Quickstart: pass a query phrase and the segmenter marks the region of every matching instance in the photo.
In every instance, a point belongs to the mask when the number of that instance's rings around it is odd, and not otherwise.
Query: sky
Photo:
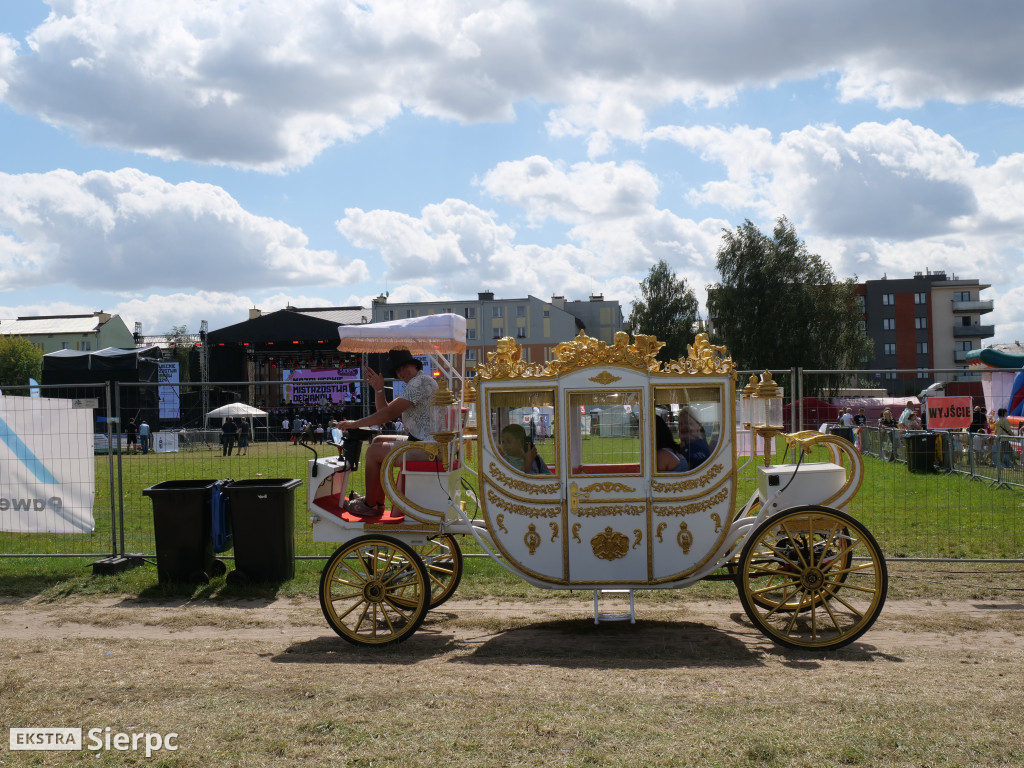
[[[159,0],[4,0],[0,17],[0,318],[108,311],[150,336],[207,322],[211,330],[244,321],[250,309],[363,305],[386,291],[393,302],[474,299],[481,290],[501,298],[601,295],[621,302],[626,315],[649,268],[663,258],[704,304],[723,234],[750,219],[767,234],[782,215],[840,279],[906,278],[931,270],[992,285],[980,297],[994,300],[992,344],[1024,340],[1024,4],[1006,0],[772,0]]]

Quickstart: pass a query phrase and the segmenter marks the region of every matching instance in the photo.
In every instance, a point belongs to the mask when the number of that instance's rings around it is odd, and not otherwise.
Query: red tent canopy
[[[822,423],[828,422],[833,423],[837,421],[839,413],[838,407],[825,401],[815,398],[803,398],[802,402],[803,414],[803,425],[793,425],[796,414],[791,415],[792,404],[788,403],[784,404],[783,411],[783,417],[786,431],[795,432],[803,430],[817,430]]]

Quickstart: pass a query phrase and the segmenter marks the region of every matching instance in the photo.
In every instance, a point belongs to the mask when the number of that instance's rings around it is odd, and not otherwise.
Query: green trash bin
[[[159,582],[208,582],[211,576],[223,574],[226,570],[225,564],[214,557],[212,498],[218,480],[172,480],[158,483],[143,490],[143,495],[152,498],[154,530],[158,577]]]
[[[909,471],[915,473],[930,473],[935,471],[935,433],[906,433],[907,466]]]
[[[230,502],[235,560],[235,570],[228,573],[228,582],[236,584],[266,581],[284,581],[294,578],[294,490],[303,483],[298,479],[249,479],[229,483],[223,488]]]

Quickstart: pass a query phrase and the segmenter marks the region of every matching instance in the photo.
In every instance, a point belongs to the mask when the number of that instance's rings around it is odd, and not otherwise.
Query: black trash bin
[[[212,497],[219,484],[216,480],[174,480],[160,482],[142,491],[143,495],[150,497],[153,505],[154,529],[158,579],[162,583],[171,581],[190,582],[208,582],[211,576],[225,573],[226,567],[214,555]]]
[[[905,434],[908,471],[915,473],[930,473],[935,471],[935,441],[936,437],[935,433],[919,432]]]
[[[250,479],[228,483],[224,489],[230,504],[236,569],[228,574],[229,583],[241,583],[263,581],[282,581],[294,578],[294,490],[303,482],[298,479]]]

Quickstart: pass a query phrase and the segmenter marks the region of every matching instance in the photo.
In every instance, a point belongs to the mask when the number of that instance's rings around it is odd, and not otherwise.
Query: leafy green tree
[[[812,369],[848,369],[860,367],[873,347],[861,327],[862,314],[855,297],[854,279],[837,280],[830,266],[818,255],[811,253],[798,237],[792,224],[784,217],[779,217],[771,236],[763,234],[749,219],[733,231],[725,231],[716,257],[721,282],[708,287],[708,311],[715,342],[726,344],[740,368],[787,369],[796,366]]]
[[[676,277],[664,260],[659,260],[640,284],[641,298],[634,300],[630,315],[624,327],[631,334],[645,334],[654,335],[665,344],[658,356],[664,360],[675,359],[685,355],[687,344],[692,343],[699,320],[699,305],[693,290],[686,286],[685,279]]]
[[[0,336],[0,388],[5,387],[28,386],[30,378],[40,381],[41,375],[41,362],[43,353],[37,346],[25,338],[17,336]],[[13,390],[5,394],[28,394],[28,390],[17,391]]]
[[[172,326],[167,335],[167,339],[170,346],[168,352],[170,356],[170,361],[177,361],[179,365],[179,381],[183,383],[190,381],[190,357],[195,342],[186,325]]]

